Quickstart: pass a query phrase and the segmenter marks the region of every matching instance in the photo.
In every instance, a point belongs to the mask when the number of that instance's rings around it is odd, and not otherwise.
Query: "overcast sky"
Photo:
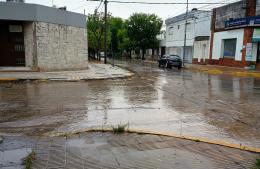
[[[109,3],[108,6],[108,11],[112,13],[113,16],[118,16],[123,18],[126,19],[132,14],[135,12],[154,13],[161,17],[163,19],[165,19],[172,16],[175,16],[181,13],[185,12],[186,5],[153,5],[131,4],[123,4]],[[80,13],[84,13],[84,8],[86,12],[86,14],[91,13],[93,13],[95,8],[99,5],[99,2],[93,2],[85,0],[53,0],[54,5],[55,5],[59,7],[63,6],[67,6],[67,10],[76,12]],[[33,3],[45,5],[50,6],[52,6],[52,0],[24,0],[28,3]],[[186,2],[186,0],[120,0],[123,1],[135,1],[156,2]],[[207,10],[212,8],[216,6],[217,5],[210,5],[200,4],[198,5],[190,5],[190,9],[197,7],[196,8]],[[189,0],[189,2],[232,2],[236,0],[234,0]],[[100,10],[104,10],[103,4],[99,9]]]

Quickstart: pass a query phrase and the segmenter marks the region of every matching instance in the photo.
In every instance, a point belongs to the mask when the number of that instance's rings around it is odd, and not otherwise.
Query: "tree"
[[[94,55],[97,54],[97,57],[99,61],[100,59],[100,52],[104,47],[103,43],[102,43],[104,40],[104,34],[105,28],[104,13],[102,12],[98,12],[96,10],[94,14],[89,14],[88,17],[87,25],[88,41],[88,46],[90,50],[94,51]],[[109,32],[107,36],[108,38],[108,43],[110,40],[110,36]],[[108,21],[110,18],[110,14],[108,14]],[[108,44],[109,46],[109,43]]]
[[[129,53],[131,50],[132,44],[127,34],[126,26],[126,22],[121,18],[117,17],[111,17],[110,24],[111,40],[112,52],[117,55],[122,56],[123,54],[123,52],[125,52]]]
[[[122,38],[121,40],[120,33],[123,31],[124,27],[124,23],[123,19],[122,19],[118,17],[111,17],[110,24],[108,25],[110,25],[111,41],[112,52],[114,53],[118,53],[120,51],[119,46],[121,42],[122,44]]]
[[[161,18],[160,18],[154,14],[134,13],[127,21],[127,33],[130,40],[130,41],[134,42],[135,46],[142,50],[142,58],[144,61],[144,54],[145,50],[151,47],[152,45],[153,47],[156,41],[157,43],[156,36],[161,33],[160,32],[162,25],[163,22]]]

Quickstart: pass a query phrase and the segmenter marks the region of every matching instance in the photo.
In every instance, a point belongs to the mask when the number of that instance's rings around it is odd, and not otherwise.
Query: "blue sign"
[[[259,26],[260,24],[260,16],[254,16],[250,17],[242,18],[235,19],[231,19],[227,21],[225,21],[225,28],[243,27],[248,26]]]

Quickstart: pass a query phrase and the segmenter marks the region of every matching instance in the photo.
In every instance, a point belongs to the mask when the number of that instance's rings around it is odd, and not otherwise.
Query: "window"
[[[234,39],[225,39],[223,40],[224,44],[223,57],[235,58],[233,57],[235,57],[236,49],[236,43],[237,39],[236,38]]]
[[[169,35],[173,35],[173,27],[169,27],[169,33],[168,31]]]
[[[22,32],[23,30],[22,31],[22,26],[20,25],[9,25],[9,32]]]
[[[178,25],[178,29],[180,29],[180,25]]]

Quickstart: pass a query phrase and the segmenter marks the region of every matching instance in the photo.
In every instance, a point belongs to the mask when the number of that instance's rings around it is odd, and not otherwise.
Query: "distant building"
[[[158,55],[161,56],[165,55],[166,53],[166,30],[163,30],[160,35],[157,36],[158,41],[159,39],[159,44]]]
[[[189,11],[187,17],[186,45],[184,61],[190,63],[194,62],[197,63],[202,61],[204,63],[208,59],[209,45],[210,27],[211,15],[211,11],[206,11],[194,9]],[[170,18],[166,20],[166,54],[174,54],[178,55],[182,57],[184,48],[184,37],[185,29],[186,13]]]
[[[82,69],[87,68],[88,60],[87,55],[86,15],[74,13],[59,9],[33,4],[9,2],[0,2],[0,66],[9,67],[17,66],[28,67],[40,71],[59,70]]]
[[[211,37],[210,60],[210,64],[222,65],[223,66],[239,67],[243,68],[252,65],[253,67],[255,66],[260,69],[260,0],[244,0],[237,2],[217,8],[213,9],[212,23],[211,28]]]

